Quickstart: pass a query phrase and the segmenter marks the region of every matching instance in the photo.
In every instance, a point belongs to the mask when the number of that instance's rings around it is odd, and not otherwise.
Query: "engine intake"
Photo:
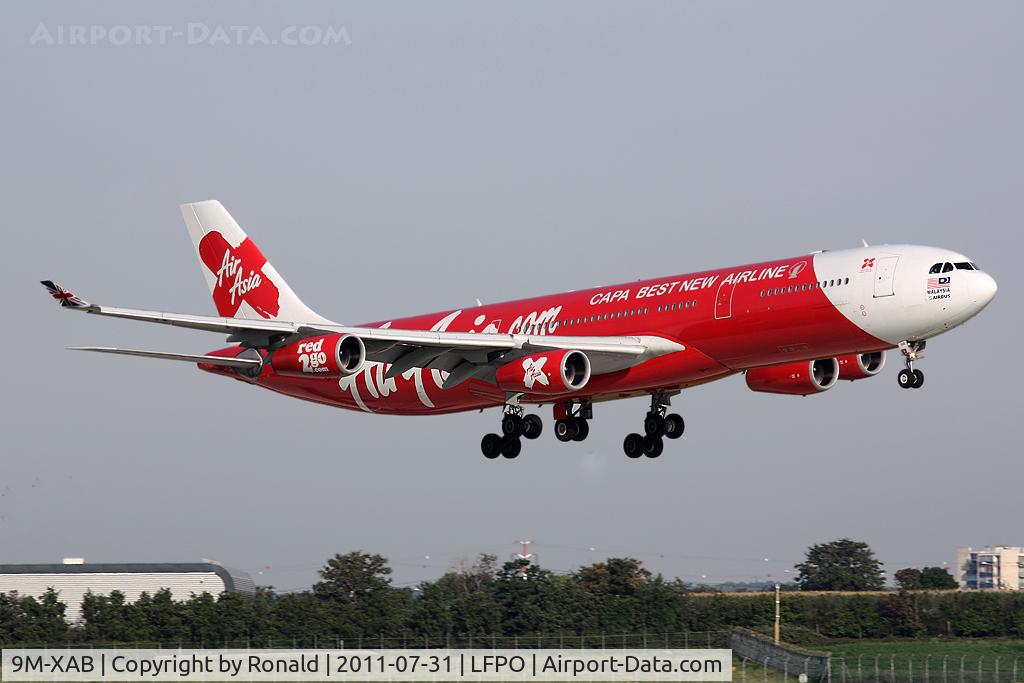
[[[304,339],[279,348],[271,356],[271,365],[278,375],[335,379],[358,372],[364,364],[366,353],[363,341],[358,336],[343,334],[333,334]]]
[[[506,391],[530,394],[561,394],[574,392],[582,389],[588,383],[591,373],[591,367],[589,359],[584,353],[576,350],[559,350],[530,355],[499,367],[496,374],[496,385]]]
[[[844,380],[855,380],[873,376],[881,371],[885,363],[885,354],[881,351],[867,353],[855,354],[838,357],[839,369],[839,379]]]
[[[829,358],[811,361],[751,369],[746,372],[746,385],[753,391],[770,393],[796,395],[808,395],[822,392],[832,387],[839,378],[839,364],[836,358]]]

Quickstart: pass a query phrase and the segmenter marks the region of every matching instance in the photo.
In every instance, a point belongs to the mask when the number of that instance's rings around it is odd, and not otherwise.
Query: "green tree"
[[[354,551],[343,555],[337,554],[318,572],[322,580],[313,586],[314,593],[321,598],[327,598],[339,603],[347,603],[356,602],[374,594],[387,590],[390,586],[392,569],[388,566],[386,558],[378,554],[369,554],[358,551]]]
[[[651,578],[651,573],[643,566],[641,561],[636,559],[628,558],[609,558],[605,561],[582,567],[578,570],[577,575],[584,588],[594,593],[617,596],[630,596],[636,594]]]
[[[436,581],[420,583],[420,599],[415,602],[412,617],[412,627],[420,643],[435,638],[435,644],[443,640],[453,639],[457,642],[467,642],[500,632],[500,612],[494,598],[494,586],[497,572],[495,555],[482,554],[473,564],[446,573]]]
[[[396,637],[404,634],[412,608],[412,596],[409,590],[392,588],[390,576],[392,570],[383,556],[356,551],[331,558],[320,572],[321,581],[314,585],[314,594],[326,603],[332,627],[330,635],[336,638],[356,639],[368,637]]]
[[[904,568],[895,572],[894,577],[897,585],[899,589],[904,591],[909,590],[918,590],[921,586],[922,571],[914,568]]]
[[[543,587],[551,579],[551,573],[526,560],[512,560],[504,564],[498,573],[495,584],[495,599],[501,609],[501,621],[503,630],[506,635],[521,635],[540,632],[544,623],[545,606],[541,597]]]
[[[64,642],[69,635],[67,625],[64,619],[65,606],[59,599],[58,593],[50,588],[38,599],[32,596],[18,596],[17,593],[0,594],[0,644],[15,644],[41,645]]]
[[[959,587],[957,582],[947,569],[939,566],[924,567],[921,571],[919,586],[921,589],[944,590],[951,590]]]
[[[814,545],[809,548],[804,562],[796,565],[798,573],[797,582],[802,590],[827,591],[850,591],[881,590],[884,586],[884,577],[880,563],[866,543],[843,538],[833,542]]]

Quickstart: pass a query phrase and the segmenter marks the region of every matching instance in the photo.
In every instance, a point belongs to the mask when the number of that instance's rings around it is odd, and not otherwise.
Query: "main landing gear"
[[[651,407],[644,421],[644,435],[633,433],[626,436],[623,445],[623,450],[628,458],[637,458],[644,456],[651,458],[657,458],[662,454],[664,447],[664,438],[677,439],[681,437],[685,429],[685,422],[679,414],[667,414],[667,409],[670,404],[671,396],[680,392],[652,394]]]
[[[539,437],[543,430],[543,423],[540,417],[534,414],[524,414],[521,406],[517,403],[507,403],[501,424],[501,435],[490,433],[485,435],[481,442],[481,449],[484,456],[489,459],[495,459],[500,455],[509,459],[514,459],[520,454],[522,446],[522,438],[533,440]]]
[[[905,359],[905,368],[898,373],[898,382],[900,387],[905,389],[910,388],[918,389],[924,384],[924,373],[920,370],[913,367],[914,362],[922,357],[926,345],[926,341],[922,340],[920,341],[904,341],[899,344],[899,348]]]
[[[584,441],[589,434],[589,425],[588,420],[592,418],[592,401],[584,400],[577,403],[570,401],[556,405],[554,409],[555,415],[554,433],[557,439],[562,442],[579,441]]]

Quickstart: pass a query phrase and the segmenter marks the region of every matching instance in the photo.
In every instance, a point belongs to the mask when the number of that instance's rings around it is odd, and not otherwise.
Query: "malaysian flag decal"
[[[951,277],[947,276],[943,277],[928,278],[927,285],[927,289],[933,289],[946,287],[950,286]]]

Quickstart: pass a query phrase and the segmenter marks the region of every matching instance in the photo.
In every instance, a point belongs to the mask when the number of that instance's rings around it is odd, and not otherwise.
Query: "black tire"
[[[664,436],[670,439],[677,439],[681,437],[685,430],[685,421],[679,414],[671,414],[665,417],[665,432]]]
[[[623,445],[623,449],[627,457],[634,459],[641,457],[643,455],[644,447],[644,437],[635,433],[631,433],[626,436]]]
[[[522,428],[522,437],[532,440],[537,438],[542,434],[543,428],[543,421],[537,414],[530,414],[523,417]]]
[[[914,382],[913,380],[912,388],[917,389],[923,386],[924,380],[924,372],[916,368],[913,372]]]
[[[501,455],[507,459],[515,459],[520,454],[522,446],[521,440],[518,438],[506,438],[503,441],[501,451]]]
[[[520,416],[512,414],[507,414],[503,417],[501,425],[502,433],[506,438],[519,438],[523,433],[523,420]]]
[[[589,434],[589,424],[585,419],[579,418],[575,418],[574,422],[576,423],[577,432],[573,439],[575,441],[580,442],[585,440]]]
[[[490,433],[484,436],[481,443],[481,449],[484,456],[489,459],[495,459],[501,454],[502,446],[502,437],[496,434]]]
[[[909,369],[904,369],[899,372],[898,379],[899,386],[904,389],[913,387],[914,381],[914,375]]]
[[[644,421],[644,431],[647,436],[656,438],[665,435],[665,419],[655,413],[648,413]]]
[[[646,437],[644,440],[644,455],[649,458],[653,459],[658,457],[662,454],[664,447],[664,441],[659,437]]]
[[[565,419],[556,421],[555,426],[555,433],[556,437],[559,441],[566,442],[572,441],[578,433],[578,427],[572,418]]]

